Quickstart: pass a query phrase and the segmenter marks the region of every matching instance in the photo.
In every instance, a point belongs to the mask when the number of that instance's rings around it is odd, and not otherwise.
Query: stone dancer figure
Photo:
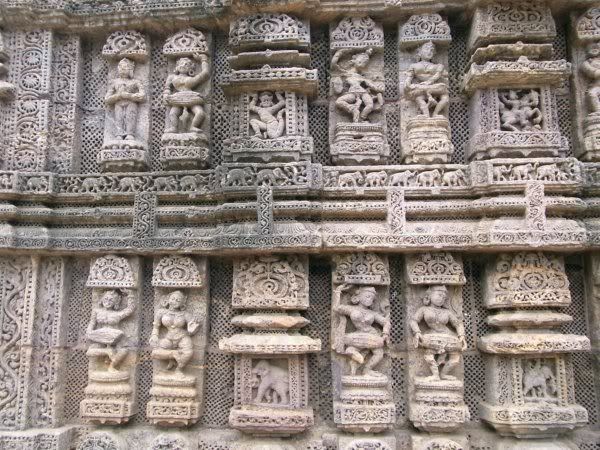
[[[257,95],[253,95],[248,107],[250,112],[255,113],[259,118],[250,119],[250,124],[256,136],[262,138],[275,139],[283,136],[285,129],[285,121],[283,117],[285,113],[285,99],[281,92],[275,92],[278,102],[273,104],[273,93],[266,91]]]
[[[128,353],[128,348],[117,348],[118,342],[122,339],[124,332],[118,327],[119,323],[131,315],[135,308],[134,300],[132,295],[127,295],[127,304],[125,308],[119,310],[121,303],[121,295],[115,290],[109,290],[104,293],[99,303],[92,311],[86,334],[86,338],[91,342],[87,353],[96,356],[105,355],[109,361],[108,371],[117,371],[121,363]]]
[[[581,65],[581,69],[584,74],[590,81],[590,83],[586,91],[586,95],[588,102],[591,114],[600,113],[600,42],[593,42],[586,47],[587,58]]]
[[[383,94],[385,85],[378,81],[369,79],[364,73],[368,67],[373,50],[371,47],[363,52],[352,54],[351,58],[345,63],[349,65],[348,69],[343,67],[341,59],[345,57],[356,50],[348,49],[341,49],[337,50],[332,59],[331,64],[332,68],[337,72],[341,73],[341,76],[334,77],[332,81],[334,93],[339,95],[335,103],[337,108],[350,115],[354,123],[368,120],[370,114],[375,111],[381,109],[384,103]]]
[[[113,116],[115,129],[114,134],[115,138],[126,140],[135,140],[138,111],[138,104],[145,100],[145,91],[142,82],[134,78],[135,63],[131,59],[124,58],[118,63],[117,70],[118,76],[110,81],[105,99],[106,106],[113,108]]]
[[[178,133],[180,129],[184,132],[202,132],[200,128],[205,118],[205,114],[203,106],[204,101],[198,92],[193,91],[201,84],[208,79],[209,75],[208,55],[202,54],[199,56],[200,64],[200,71],[195,75],[194,61],[187,57],[178,58],[174,72],[168,76],[163,96],[168,108],[167,120],[165,133]],[[192,116],[191,121],[187,121],[191,111]]]
[[[448,74],[444,65],[432,62],[436,52],[435,44],[430,41],[420,46],[415,53],[419,61],[410,65],[408,70],[408,74],[405,85],[405,92],[408,98],[414,101],[419,111],[421,116],[431,118],[448,117],[449,95],[447,80]]]
[[[457,315],[447,307],[448,293],[446,286],[440,285],[430,286],[423,300],[423,305],[416,312],[410,321],[409,326],[413,334],[415,348],[423,348],[425,353],[424,358],[431,371],[431,379],[438,380],[454,380],[457,378],[451,374],[460,362],[461,351],[465,350],[467,346],[465,338],[464,325]],[[422,330],[420,326],[421,322],[425,322],[426,329]],[[454,332],[448,325],[452,325]],[[439,369],[443,363],[443,369]]]
[[[152,352],[152,356],[156,359],[169,361],[165,370],[170,370],[174,368],[176,372],[181,373],[183,368],[188,364],[193,355],[193,345],[191,336],[197,332],[200,326],[200,321],[190,313],[185,311],[187,299],[186,295],[182,291],[178,290],[171,293],[163,301],[159,310],[155,313],[152,333],[149,341],[151,346],[156,347]],[[166,328],[166,334],[161,338],[159,338],[161,327]]]
[[[341,300],[341,294],[353,287],[349,284],[342,284],[335,289],[333,303],[333,311],[339,315],[339,324],[335,333],[335,337],[332,347],[336,352],[350,357],[350,363],[351,375],[355,375],[360,367],[364,376],[383,377],[382,373],[372,370],[383,360],[385,344],[389,342],[389,333],[392,326],[388,316],[373,310],[373,305],[377,295],[375,287],[371,286],[360,286],[350,298],[350,305],[342,305]],[[347,319],[351,321],[354,331],[346,331]],[[367,353],[371,353],[371,357],[367,359]],[[374,324],[380,325],[382,329],[374,326]]]

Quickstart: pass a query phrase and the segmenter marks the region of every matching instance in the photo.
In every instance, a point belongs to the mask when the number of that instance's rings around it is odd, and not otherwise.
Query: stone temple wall
[[[600,449],[600,2],[589,0],[122,0],[0,0],[0,449],[347,450],[453,450]]]

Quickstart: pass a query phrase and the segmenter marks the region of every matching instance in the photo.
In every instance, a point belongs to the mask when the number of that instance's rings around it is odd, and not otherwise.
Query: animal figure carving
[[[387,173],[384,171],[380,171],[376,172],[372,172],[367,174],[365,178],[365,187],[383,187],[387,180]]]
[[[273,169],[263,169],[258,172],[257,177],[257,185],[269,185],[271,186],[281,184],[287,178],[281,168],[278,167]]]
[[[534,165],[530,163],[512,167],[510,179],[514,181],[522,181],[530,179],[530,174],[534,169]]]
[[[424,171],[417,175],[417,184],[421,187],[432,187],[439,186],[441,181],[441,172],[437,169],[428,171]]]
[[[357,172],[345,173],[340,175],[338,181],[340,187],[352,187],[356,188],[364,182],[364,178],[360,171],[355,171]]]
[[[251,184],[252,178],[252,170],[249,168],[234,168],[230,169],[226,176],[225,181],[225,186],[236,187],[247,186]]]
[[[445,173],[442,178],[442,184],[446,186],[455,187],[462,186],[466,185],[466,178],[464,172],[461,170],[457,170],[451,171]]]
[[[539,359],[534,362],[525,363],[527,364],[523,372],[523,394],[526,397],[541,398],[555,396],[557,392],[555,377],[550,367],[543,365]]]
[[[252,370],[252,374],[255,378],[255,384],[257,388],[257,394],[254,401],[257,403],[274,403],[284,405],[289,403],[289,381],[288,372],[284,369],[270,363],[266,360],[260,360]]]
[[[408,170],[401,172],[392,175],[389,179],[389,186],[399,186],[406,187],[410,185],[411,179],[415,176],[415,172]]]

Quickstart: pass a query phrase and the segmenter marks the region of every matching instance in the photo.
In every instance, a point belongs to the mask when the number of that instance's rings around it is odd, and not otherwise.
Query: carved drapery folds
[[[567,80],[571,72],[570,64],[563,60],[550,60],[552,53],[552,42],[556,34],[554,22],[548,6],[542,1],[521,2],[509,1],[482,5],[477,8],[472,24],[468,50],[472,55],[469,69],[464,79],[463,89],[470,95],[471,136],[467,151],[469,159],[483,159],[505,157],[525,157],[564,156],[567,148],[566,138],[561,135],[558,121],[555,89]]]
[[[308,309],[308,258],[303,255],[250,257],[234,261],[234,283],[232,295],[232,306],[242,313],[231,320],[233,324],[244,329],[242,333],[220,340],[219,349],[235,354],[235,389],[234,406],[231,410],[229,420],[231,426],[246,433],[264,435],[289,435],[304,431],[314,424],[313,411],[308,404],[308,365],[307,354],[321,350],[321,341],[300,334],[299,330],[309,322],[295,311]]]
[[[572,85],[574,89],[576,132],[578,144],[575,148],[580,159],[586,161],[600,161],[600,21],[600,8],[592,7],[579,16],[573,15],[573,30],[574,44],[571,48],[572,61],[575,68],[572,80]]]
[[[403,161],[407,163],[447,163],[451,160],[454,148],[450,138],[450,129],[448,117],[449,99],[448,74],[448,59],[447,48],[451,40],[450,29],[445,19],[438,14],[424,14],[411,17],[399,27],[400,84],[402,94],[401,111],[401,129]]]
[[[115,425],[125,423],[137,412],[136,393],[137,355],[135,349],[138,345],[138,334],[140,311],[140,291],[139,258],[108,255],[93,260],[86,285],[92,289],[92,308],[86,332],[88,347],[86,353],[89,359],[88,384],[85,390],[85,397],[80,406],[80,417],[90,423]]]
[[[152,348],[152,356],[154,360],[153,385],[150,391],[151,398],[147,406],[147,417],[155,424],[166,426],[186,426],[196,422],[202,414],[205,358],[204,352],[208,330],[208,275],[206,259],[183,256],[166,256],[155,262],[152,284],[155,288],[155,311],[149,343]]]
[[[409,357],[408,371],[409,381],[409,417],[415,427],[428,432],[445,432],[454,431],[471,417],[463,399],[464,383],[462,352],[467,349],[462,309],[462,287],[465,283],[461,259],[456,255],[448,253],[428,253],[407,256],[405,269],[407,285],[406,298]]]
[[[312,159],[313,141],[308,132],[308,97],[316,95],[317,83],[317,69],[309,69],[310,28],[308,22],[286,14],[263,13],[243,17],[230,24],[229,43],[234,55],[229,60],[232,70],[222,87],[231,98],[233,118],[230,138],[227,142],[224,154],[225,161],[236,162],[286,162]]]
[[[103,146],[97,157],[98,163],[103,171],[118,172],[146,169],[149,165],[148,145],[150,126],[148,81],[150,70],[148,60],[150,48],[147,38],[137,31],[118,31],[109,35],[101,53],[109,62],[109,69],[107,89],[104,99],[106,111]]]
[[[163,98],[166,108],[165,131],[162,137],[162,145],[160,157],[163,167],[170,169],[189,168],[200,168],[207,165],[209,156],[209,143],[210,105],[208,101],[211,89],[211,66],[210,55],[211,43],[204,33],[193,28],[188,28],[169,37],[163,46],[163,54],[168,58],[169,72],[164,89]]]
[[[391,396],[390,360],[386,353],[391,328],[389,294],[389,269],[386,257],[368,253],[355,253],[334,258],[335,267],[332,274],[333,289],[331,334],[332,350],[332,372],[334,391],[334,421],[339,428],[351,432],[381,432],[391,428],[396,419],[396,410]]]
[[[485,304],[488,309],[498,311],[488,316],[487,323],[500,331],[483,336],[478,343],[479,349],[486,354],[486,400],[480,404],[481,417],[501,434],[522,437],[553,437],[586,423],[588,418],[587,411],[575,402],[570,353],[591,349],[588,337],[561,333],[557,328],[571,321],[573,317],[555,310],[570,305],[571,297],[562,256],[538,252],[522,252],[514,254],[501,254],[488,264],[485,276]]]
[[[369,17],[348,17],[330,26],[331,80],[330,134],[331,138],[330,152],[334,163],[344,165],[385,163],[389,154],[389,148],[387,144],[383,94],[385,88],[383,55],[384,37],[382,26]]]

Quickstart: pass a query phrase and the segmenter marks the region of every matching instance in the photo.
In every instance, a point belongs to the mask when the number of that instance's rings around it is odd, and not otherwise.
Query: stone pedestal
[[[385,131],[383,125],[379,124],[363,123],[337,123],[335,129],[335,135],[331,149],[331,154],[333,162],[338,165],[351,164],[376,164],[385,159],[389,156],[389,149],[385,137]]]
[[[406,137],[407,147],[404,152],[404,162],[408,164],[427,164],[448,163],[450,162],[454,151],[454,147],[450,139],[450,128],[448,119],[445,117],[424,117],[418,116],[410,119],[406,125]]]

